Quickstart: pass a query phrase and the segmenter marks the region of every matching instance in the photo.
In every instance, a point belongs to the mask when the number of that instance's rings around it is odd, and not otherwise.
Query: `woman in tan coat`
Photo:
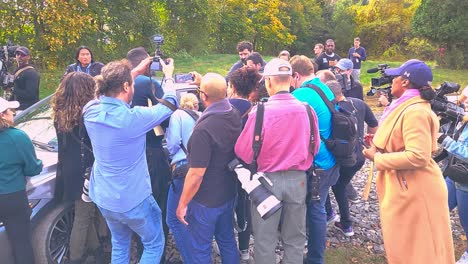
[[[392,87],[392,95],[398,98],[384,110],[380,123],[379,128],[373,138],[371,147],[363,151],[364,155],[375,163],[378,173],[377,183],[382,230],[387,259],[389,264],[415,264],[424,263],[451,264],[455,262],[454,252],[447,201],[448,197],[446,185],[440,169],[431,157],[431,153],[436,150],[437,137],[439,122],[436,116],[431,110],[430,101],[436,95],[431,87],[432,73],[429,67],[423,62],[416,60],[409,60],[398,68],[388,69],[384,72],[390,76],[394,76]]]

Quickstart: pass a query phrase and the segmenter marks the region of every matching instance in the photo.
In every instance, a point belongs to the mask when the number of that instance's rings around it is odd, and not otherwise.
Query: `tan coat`
[[[375,135],[373,141],[376,146],[383,153],[377,153],[374,160],[378,173],[376,185],[378,194],[383,237],[387,258],[389,264],[453,264],[455,260],[452,236],[450,225],[447,188],[440,169],[431,157],[431,153],[437,149],[436,143],[439,123],[428,102],[418,96],[403,103],[392,112],[381,125]]]

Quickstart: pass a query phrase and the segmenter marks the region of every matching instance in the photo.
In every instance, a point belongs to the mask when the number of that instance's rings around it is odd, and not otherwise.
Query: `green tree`
[[[323,37],[325,29],[325,23],[322,17],[322,10],[320,5],[314,0],[285,0],[286,8],[285,7],[286,12],[290,17],[291,23],[289,27],[290,33],[296,37],[294,42],[288,45],[284,45],[282,49],[289,49],[292,54],[298,54],[311,55],[315,44],[319,42],[323,42]]]
[[[353,7],[353,0],[341,0],[336,3],[332,18],[333,23],[332,26],[334,38],[336,45],[336,50],[343,58],[347,57],[347,53],[349,48],[353,45],[353,38],[357,36],[355,32],[355,11]]]
[[[4,40],[8,38],[12,39],[16,44],[28,46],[33,50],[33,56],[38,58],[44,67],[54,67],[60,60],[63,55],[63,48],[71,45],[75,45],[81,34],[90,30],[95,30],[95,24],[91,21],[92,15],[87,11],[88,5],[87,0],[72,0],[68,1],[54,0],[35,1],[29,0],[21,1],[2,1],[2,10],[0,13],[0,21],[2,21],[2,30],[0,34],[0,40]]]
[[[433,0],[423,0],[415,15],[412,23],[414,28],[414,32],[419,35],[431,40],[441,46],[447,48],[447,65],[456,68],[468,68],[468,39],[468,2],[464,0],[438,1]]]
[[[367,5],[355,6],[356,14],[355,18],[356,26],[356,34],[360,36],[362,41],[367,43],[367,49],[372,55],[380,56],[388,50],[397,52],[391,54],[398,55],[404,42],[405,37],[411,33],[411,21],[417,8],[420,6],[420,0],[389,0],[385,1],[377,0],[370,0]]]

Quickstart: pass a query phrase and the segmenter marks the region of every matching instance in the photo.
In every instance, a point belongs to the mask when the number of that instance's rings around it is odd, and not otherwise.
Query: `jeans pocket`
[[[159,206],[153,196],[152,195],[148,197],[147,200],[148,203],[150,208],[160,215],[161,215],[161,210]]]

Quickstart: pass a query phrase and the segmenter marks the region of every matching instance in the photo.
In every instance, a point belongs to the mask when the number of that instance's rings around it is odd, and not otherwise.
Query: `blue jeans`
[[[468,236],[468,192],[461,190],[456,188],[455,183],[448,177],[446,177],[446,182],[448,190],[448,198],[449,208],[451,212],[455,207],[458,207],[458,210],[460,222],[465,232],[465,235]],[[466,251],[468,253],[468,247]]]
[[[176,215],[176,211],[180,198],[183,188],[185,178],[181,177],[179,178],[175,178],[170,186],[167,202],[167,215],[166,222],[172,232],[177,248],[181,256],[184,263],[192,263],[191,258],[191,250],[190,235],[187,226],[181,223],[178,219]]]
[[[133,232],[139,235],[144,248],[142,256],[140,260],[139,264],[159,263],[164,249],[164,235],[162,225],[162,218],[160,209],[152,195],[150,195],[142,202],[137,206],[129,211],[121,213],[110,211],[100,207],[99,208],[107,223],[112,235],[112,264],[128,264],[130,260],[130,250],[131,240]]]
[[[339,172],[340,166],[336,165],[328,170],[317,169],[316,173],[320,178],[320,201],[312,201],[307,204],[307,218],[306,218],[308,225],[308,249],[307,264],[324,264],[324,253],[326,246],[326,229],[327,223],[325,205],[329,190],[331,186],[335,185],[339,177]]]
[[[240,261],[237,245],[234,234],[233,213],[236,198],[235,198],[219,207],[213,208],[206,207],[194,200],[191,201],[188,207],[187,217],[188,227],[191,239],[192,255],[193,264],[212,264],[212,241],[214,236],[219,247],[221,255],[222,263],[227,264],[238,264]]]

